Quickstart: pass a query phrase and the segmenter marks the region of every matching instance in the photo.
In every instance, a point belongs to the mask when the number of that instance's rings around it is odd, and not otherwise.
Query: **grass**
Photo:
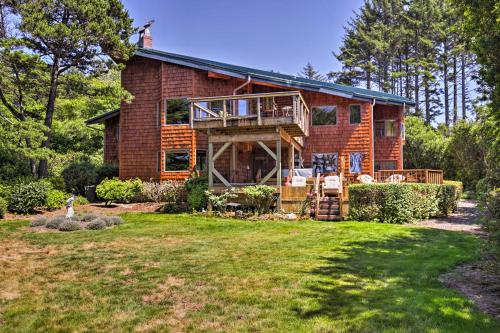
[[[84,331],[125,332],[193,331],[360,332],[497,332],[500,326],[498,321],[475,310],[471,301],[444,287],[437,279],[439,275],[461,262],[473,260],[479,255],[480,241],[473,236],[461,233],[403,226],[353,222],[332,223],[324,222],[255,222],[196,217],[184,215],[129,214],[124,216],[126,224],[105,230],[58,233],[31,232],[23,221],[0,222],[0,332],[80,332]]]

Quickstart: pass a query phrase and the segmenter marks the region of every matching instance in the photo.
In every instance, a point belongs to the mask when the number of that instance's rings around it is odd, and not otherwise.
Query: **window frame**
[[[338,174],[339,172],[340,162],[339,160],[340,156],[339,152],[314,152],[312,153],[311,154],[311,165],[314,177],[316,176],[315,165],[315,155],[330,155],[335,156],[335,160],[336,162],[335,167],[335,171],[331,172],[327,172],[329,173],[333,173]],[[322,171],[321,169],[320,173],[325,174],[324,166],[327,164],[325,163],[324,162],[322,166],[321,164]]]
[[[358,125],[362,123],[362,119],[361,104],[350,104],[348,105],[349,119],[349,125]],[[353,107],[354,106],[358,106],[359,108],[359,122],[353,123],[351,120],[351,107]]]
[[[338,124],[337,118],[338,112],[338,107],[335,103],[335,105],[330,104],[327,104],[323,105],[311,106],[311,126],[319,126],[317,127],[324,126],[337,126]],[[323,108],[326,107],[333,107],[335,111],[335,123],[333,124],[314,124],[314,109],[317,108]]]
[[[177,100],[181,99],[185,100],[189,100],[190,97],[182,96],[184,97],[167,97],[163,99],[164,103],[163,109],[164,113],[163,117],[159,117],[164,119],[162,119],[162,124],[165,126],[184,126],[189,125],[189,114],[190,110],[188,108],[188,119],[186,123],[178,124],[169,124],[167,123],[168,117],[168,101],[171,100]]]
[[[190,172],[191,170],[191,165],[192,153],[191,149],[184,149],[180,148],[182,149],[165,149],[164,148],[163,153],[165,157],[162,162],[163,166],[163,172],[171,173],[174,172]],[[187,169],[177,170],[167,170],[167,154],[169,154],[170,153],[183,153],[188,154],[189,157]]]

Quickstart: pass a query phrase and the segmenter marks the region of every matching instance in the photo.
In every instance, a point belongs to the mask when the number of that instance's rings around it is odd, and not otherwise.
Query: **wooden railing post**
[[[261,114],[261,100],[259,96],[257,99],[257,121],[258,125],[262,125]]]
[[[209,142],[211,143],[208,143],[208,184],[209,188],[213,187],[213,169],[214,165],[213,160],[213,143]]]
[[[194,126],[194,104],[192,101],[190,104],[190,128],[193,128]]]
[[[227,125],[226,120],[227,114],[226,116],[227,112],[226,100],[223,100],[223,127],[226,127]]]

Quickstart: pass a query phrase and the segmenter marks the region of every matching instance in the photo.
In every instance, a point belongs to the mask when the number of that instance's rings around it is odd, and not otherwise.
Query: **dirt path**
[[[471,200],[460,200],[458,203],[458,208],[456,212],[446,217],[423,220],[416,225],[421,226],[425,226],[438,229],[457,231],[462,231],[477,234],[482,236],[484,233],[481,228],[475,221],[478,215],[478,211],[476,206],[476,202]]]
[[[452,271],[440,276],[439,279],[443,284],[462,293],[474,302],[478,309],[500,319],[500,277],[492,270],[486,257],[477,262],[460,265]],[[479,213],[475,202],[470,200],[461,200],[458,204],[457,212],[445,217],[426,220],[419,222],[417,226],[424,226],[432,228],[473,233],[481,237],[486,237],[486,234],[476,222]]]

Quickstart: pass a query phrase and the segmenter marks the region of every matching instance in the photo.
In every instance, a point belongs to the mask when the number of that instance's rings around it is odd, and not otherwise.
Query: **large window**
[[[336,106],[318,106],[312,108],[312,124],[315,125],[336,125]]]
[[[318,173],[323,174],[336,173],[338,169],[338,153],[312,153],[312,160],[313,174],[315,177]]]
[[[180,98],[178,99],[166,99],[165,118],[165,122],[167,125],[184,124],[189,124],[189,113],[190,105],[188,100],[184,98]]]
[[[394,120],[383,120],[381,121],[376,121],[375,126],[376,136],[381,137],[392,137],[396,136],[396,121]]]
[[[375,171],[384,170],[396,170],[397,168],[397,161],[393,160],[386,160],[382,161],[375,161]]]
[[[350,173],[361,173],[362,171],[362,164],[363,156],[364,154],[360,152],[352,152],[354,153],[350,153],[349,160],[349,169]]]
[[[189,150],[165,150],[165,171],[188,171],[190,168],[190,154]]]
[[[207,154],[205,150],[197,150],[196,153],[196,170],[201,171],[206,171],[207,165]]]
[[[359,105],[349,105],[349,114],[350,124],[357,124],[361,123],[361,106]]]

